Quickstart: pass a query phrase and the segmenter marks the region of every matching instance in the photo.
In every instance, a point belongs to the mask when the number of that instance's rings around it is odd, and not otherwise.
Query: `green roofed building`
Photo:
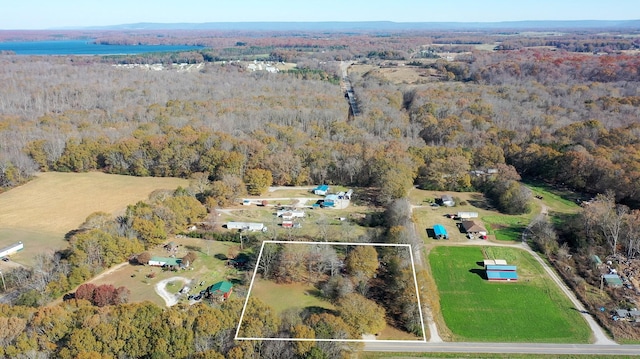
[[[158,266],[162,267],[167,266],[179,266],[181,262],[181,259],[176,258],[160,257],[155,256],[150,259],[148,264],[152,266]]]
[[[227,281],[222,281],[211,285],[208,289],[208,291],[209,295],[223,299],[227,299],[232,292],[232,283]]]

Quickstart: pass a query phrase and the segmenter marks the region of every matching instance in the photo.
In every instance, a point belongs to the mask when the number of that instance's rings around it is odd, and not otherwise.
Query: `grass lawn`
[[[484,222],[489,233],[495,235],[496,240],[507,241],[520,241],[522,237],[522,233],[530,221],[527,215],[519,216],[494,214],[483,216],[481,218]]]
[[[146,199],[151,192],[158,189],[174,189],[180,186],[188,186],[188,180],[172,178],[156,178],[110,175],[97,172],[83,173],[68,173],[49,172],[40,174],[33,180],[21,186],[0,194],[0,247],[11,244],[21,239],[25,245],[24,251],[15,257],[16,261],[28,265],[36,253],[46,250],[66,249],[67,243],[63,238],[66,233],[78,227],[92,213],[99,211],[115,214],[123,212],[127,205]]]
[[[442,314],[447,325],[458,341],[509,342],[589,343],[591,333],[585,321],[573,307],[571,303],[547,277],[540,266],[527,252],[515,248],[497,247],[484,247],[488,257],[506,259],[509,264],[518,266],[519,281],[509,283],[489,282],[483,279],[484,271],[477,263],[485,258],[481,247],[461,247],[441,246],[433,249],[428,256],[439,293]]]
[[[287,284],[280,284],[256,277],[250,295],[256,297],[266,304],[273,308],[277,313],[281,313],[287,309],[296,308],[301,309],[314,307],[323,308],[329,310],[335,310],[335,307],[328,301],[322,298],[318,290],[311,285],[307,285],[299,283]]]

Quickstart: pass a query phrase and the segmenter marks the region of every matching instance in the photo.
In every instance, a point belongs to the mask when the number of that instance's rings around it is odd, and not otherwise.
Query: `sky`
[[[128,24],[141,22],[178,23],[284,21],[306,22],[313,21],[383,21],[406,22],[489,22],[535,20],[629,20],[640,19],[640,2],[636,0],[415,0],[194,0],[181,1],[176,0],[0,0],[0,29],[44,29]]]

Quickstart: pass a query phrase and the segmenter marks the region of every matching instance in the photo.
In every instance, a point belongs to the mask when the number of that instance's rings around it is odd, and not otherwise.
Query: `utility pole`
[[[0,271],[0,276],[2,279],[2,280],[4,291],[4,292],[8,291],[6,289],[6,286],[4,278],[2,271]]]

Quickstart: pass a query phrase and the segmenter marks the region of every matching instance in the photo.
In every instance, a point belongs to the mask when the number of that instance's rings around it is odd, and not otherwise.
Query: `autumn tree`
[[[337,306],[340,317],[349,325],[354,328],[358,335],[367,333],[374,334],[379,332],[386,326],[385,315],[385,310],[373,301],[366,298],[356,293],[350,293],[339,301]]]
[[[349,274],[356,277],[363,278],[366,280],[373,278],[379,266],[378,255],[377,251],[373,246],[365,245],[357,246],[349,251],[345,260],[346,269]]]
[[[263,193],[271,185],[273,181],[271,171],[262,169],[248,169],[245,174],[244,179],[247,186],[247,192],[251,195],[259,195]]]
[[[146,265],[148,264],[151,258],[151,254],[150,253],[145,251],[141,253],[136,256],[136,259],[139,264]]]

